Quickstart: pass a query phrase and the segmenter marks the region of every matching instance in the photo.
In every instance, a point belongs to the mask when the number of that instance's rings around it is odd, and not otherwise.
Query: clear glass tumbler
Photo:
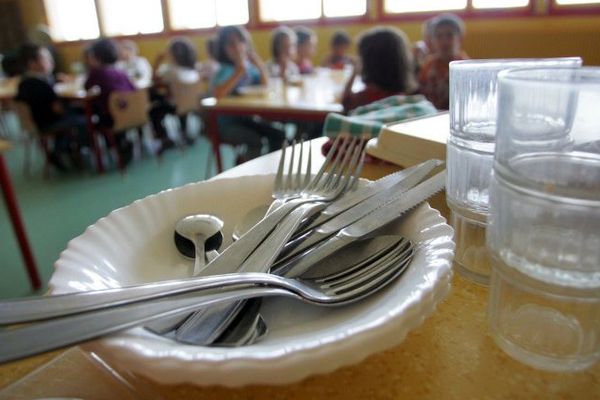
[[[450,137],[447,144],[447,175],[446,194],[448,204],[452,212],[451,219],[455,231],[456,251],[455,261],[461,274],[481,284],[488,284],[490,271],[489,253],[485,245],[485,232],[489,207],[488,192],[489,181],[492,168],[495,145],[497,105],[497,74],[502,70],[514,68],[559,67],[577,67],[581,65],[581,59],[577,57],[570,58],[526,59],[497,59],[456,61],[450,63]]]
[[[600,111],[600,68],[519,69],[501,72],[499,76],[498,119],[495,161],[490,186],[490,210],[487,232],[487,242],[492,258],[492,269],[488,315],[492,335],[499,346],[512,357],[534,367],[555,371],[571,371],[586,368],[600,359]]]

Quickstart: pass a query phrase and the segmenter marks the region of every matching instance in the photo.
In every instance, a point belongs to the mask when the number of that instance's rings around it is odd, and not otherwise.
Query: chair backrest
[[[35,135],[39,134],[38,129],[33,119],[31,111],[29,105],[24,102],[20,101],[13,101],[14,108],[19,119],[22,128],[30,134]]]
[[[192,112],[197,111],[199,107],[201,98],[206,95],[208,88],[208,84],[200,80],[198,82],[192,83],[175,82],[170,85],[171,95],[176,108],[177,115],[183,115]]]
[[[112,129],[117,132],[139,127],[145,125],[148,121],[148,111],[150,107],[147,89],[140,89],[133,91],[115,91],[110,94],[108,103],[109,107],[109,111],[114,123]]]

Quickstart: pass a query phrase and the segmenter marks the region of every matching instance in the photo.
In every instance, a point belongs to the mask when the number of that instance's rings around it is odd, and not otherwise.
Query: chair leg
[[[34,140],[28,133],[27,137],[23,143],[24,149],[24,160],[23,167],[24,175],[29,176],[31,175],[32,150],[32,145],[34,144]]]
[[[141,159],[143,155],[144,139],[144,130],[142,125],[141,127],[137,128],[138,138],[138,148],[140,156]]]
[[[50,150],[49,150],[47,138],[43,137],[39,138],[40,145],[44,154],[44,158],[43,177],[45,180],[49,179],[49,166]]]
[[[118,168],[122,174],[123,172],[124,174],[124,164],[120,153],[119,153],[114,134],[112,131],[105,131],[105,136],[109,142],[109,146],[113,153],[117,163]]]

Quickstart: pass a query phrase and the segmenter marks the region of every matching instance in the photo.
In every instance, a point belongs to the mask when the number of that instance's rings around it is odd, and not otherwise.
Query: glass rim
[[[519,192],[549,201],[600,209],[600,193],[594,188],[586,188],[568,186],[557,183],[549,182],[529,176],[502,161],[495,159],[493,166],[494,175],[508,186]],[[563,153],[564,156],[568,156],[579,163],[586,162],[592,163],[594,168],[600,169],[600,155],[593,154],[582,152]],[[532,155],[534,158],[551,156],[555,154],[551,152],[540,152]]]
[[[579,67],[561,66],[554,66],[556,67],[515,68],[502,71],[498,74],[498,82],[512,84],[517,83],[542,84],[545,86],[561,87],[566,86],[570,87],[579,86],[600,86],[600,67],[596,66]],[[589,78],[582,81],[581,78]],[[565,72],[569,72],[568,76]]]
[[[472,67],[483,65],[491,65],[496,64],[500,67],[507,64],[529,63],[538,62],[550,62],[583,61],[581,57],[577,56],[567,56],[563,57],[556,57],[534,58],[507,58],[485,59],[472,59],[451,61],[449,64],[451,69],[453,67],[456,69],[465,69]],[[546,68],[544,65],[539,68]],[[531,67],[527,67],[529,70]]]

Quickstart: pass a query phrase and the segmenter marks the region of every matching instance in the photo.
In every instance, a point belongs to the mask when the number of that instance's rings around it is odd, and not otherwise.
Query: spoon
[[[194,260],[194,276],[203,268],[206,261],[210,262],[218,256],[218,252],[223,240],[222,232],[223,222],[219,219],[211,215],[200,214],[183,217],[176,225],[174,236],[174,242],[179,252],[186,258]],[[236,347],[258,341],[269,332],[265,322],[259,313],[260,299],[250,301],[248,312],[243,314],[249,317],[242,317],[236,326],[241,328],[231,330],[223,334],[215,344],[219,346]],[[166,334],[165,329],[158,329],[158,325],[154,325],[153,332]],[[194,344],[199,344],[190,339],[187,343]],[[172,332],[165,336],[172,337]],[[202,264],[197,264],[200,259]],[[203,239],[203,243],[197,243]],[[217,227],[217,232],[213,234]]]
[[[215,216],[207,214],[196,214],[187,216],[178,221],[175,228],[174,240],[178,249],[184,256],[194,259],[194,266],[193,275],[197,275],[206,265],[206,256],[205,252],[217,250],[222,243],[223,237],[221,231],[224,222]],[[193,251],[190,245],[190,241],[193,247]]]
[[[176,223],[174,235],[174,242],[180,254],[186,258],[194,261],[194,268],[193,275],[197,275],[204,267],[207,261],[209,262],[218,256],[217,250],[221,247],[223,236],[221,230],[224,224],[222,220],[215,216],[206,214],[196,214],[184,217]],[[163,336],[170,337],[169,333],[182,322],[180,317],[172,317],[150,322],[144,326],[152,332]]]

